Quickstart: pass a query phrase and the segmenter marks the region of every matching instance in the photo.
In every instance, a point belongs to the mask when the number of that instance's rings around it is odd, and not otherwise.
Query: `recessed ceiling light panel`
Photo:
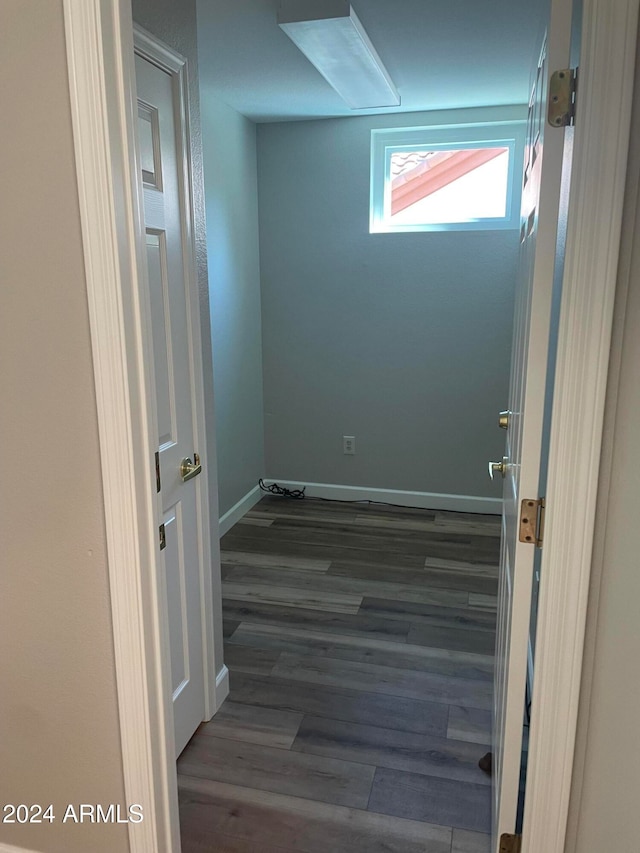
[[[278,24],[309,60],[352,109],[361,109],[399,106],[401,102],[399,94],[367,34],[349,2],[342,0],[281,0],[278,17]]]

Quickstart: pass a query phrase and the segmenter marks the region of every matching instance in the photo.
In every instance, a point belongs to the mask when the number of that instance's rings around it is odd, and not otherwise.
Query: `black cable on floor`
[[[261,490],[270,494],[295,499],[303,499],[306,497],[305,492],[306,487],[291,490],[274,482],[267,485],[261,477],[259,480],[259,486]],[[337,498],[335,499],[315,496],[310,500],[315,500],[327,502],[389,506],[402,509],[416,509],[416,507],[409,507],[405,505],[396,504],[384,501],[377,501],[369,499],[362,499],[346,500]],[[424,508],[425,512],[431,511]]]
[[[426,512],[434,511],[425,508],[413,507],[405,505],[401,505],[383,501],[377,501],[369,499],[355,499],[351,500],[335,499],[319,497],[313,497],[312,500],[317,500],[329,502],[347,503],[352,504],[352,503],[387,506],[404,509],[421,509]]]
[[[269,485],[265,484],[261,477],[259,480],[259,486],[261,490],[271,494],[293,499],[305,499],[305,488],[291,490],[285,487],[281,487],[276,482]]]

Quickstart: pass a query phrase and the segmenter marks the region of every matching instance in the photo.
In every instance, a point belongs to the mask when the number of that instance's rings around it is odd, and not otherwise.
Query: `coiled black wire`
[[[262,478],[260,478],[259,483],[260,489],[265,492],[275,495],[293,499],[305,499],[305,488],[291,490],[280,486],[276,483],[272,483],[268,485],[265,484]]]

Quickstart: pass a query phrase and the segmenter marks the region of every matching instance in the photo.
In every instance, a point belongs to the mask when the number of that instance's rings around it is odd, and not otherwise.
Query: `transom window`
[[[370,232],[376,232],[518,228],[522,154],[524,125],[518,122],[508,124],[438,128],[385,129],[372,131],[371,190],[371,209]]]

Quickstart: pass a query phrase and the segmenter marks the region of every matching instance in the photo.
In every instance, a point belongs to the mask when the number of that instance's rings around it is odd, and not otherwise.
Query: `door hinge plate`
[[[166,547],[166,538],[165,527],[164,523],[159,526],[159,535],[160,551],[164,550]]]
[[[548,119],[550,125],[554,127],[566,127],[574,124],[575,120],[577,75],[577,69],[568,68],[554,72],[551,76],[549,86]]]
[[[499,853],[520,853],[522,842],[522,835],[508,834],[501,834],[499,850]]]
[[[157,492],[158,494],[161,490],[161,480],[160,467],[159,452],[156,450],[155,457],[156,484]]]
[[[528,544],[534,544],[537,548],[542,548],[544,537],[545,507],[545,498],[537,499],[522,499],[521,506],[519,524],[519,541]]]

